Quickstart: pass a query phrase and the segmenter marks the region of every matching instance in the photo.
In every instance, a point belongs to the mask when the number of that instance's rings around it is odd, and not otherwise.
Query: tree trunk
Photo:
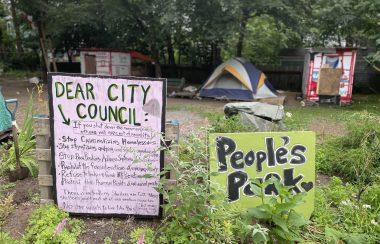
[[[57,67],[55,59],[55,51],[53,47],[51,39],[49,37],[48,42],[48,47],[50,48],[48,48],[50,51],[52,55],[52,61],[53,67],[53,71],[55,72],[59,71],[57,69]]]
[[[341,37],[339,33],[337,35],[339,46],[340,47],[342,47]]]
[[[10,0],[11,6],[11,13],[15,30],[16,40],[16,45],[18,54],[19,53],[23,53],[22,40],[21,41],[20,29],[19,20],[16,13],[15,1],[14,0]]]
[[[167,45],[168,59],[168,63],[169,65],[173,65],[177,64],[175,62],[175,58],[173,45],[172,38],[170,35],[167,35]]]
[[[352,47],[353,45],[353,38],[351,36],[347,36],[346,39],[346,47]]]
[[[158,78],[162,77],[162,75],[160,63],[160,59],[159,50],[157,48],[156,43],[152,43],[151,46],[151,51],[154,62],[155,72],[155,77]]]
[[[215,67],[220,64],[221,60],[221,58],[220,53],[221,55],[220,49],[217,44],[216,42],[212,43],[211,46],[212,66]]]
[[[64,46],[66,54],[67,54],[69,64],[70,63],[72,63],[72,49],[69,47],[68,46],[66,41],[64,41]]]
[[[3,38],[3,29],[0,28],[0,57],[3,62],[5,59],[5,48]]]
[[[240,28],[238,40],[236,48],[236,56],[238,57],[242,57],[242,53],[244,45],[244,41],[245,37],[246,26],[248,19],[246,16],[244,16],[240,24]]]
[[[178,54],[178,59],[177,63],[180,64],[181,64],[181,50],[179,47]]]
[[[47,72],[50,72],[50,64],[47,53],[46,43],[46,39],[45,39],[43,23],[40,21],[38,21],[37,23],[38,33],[39,31],[40,43],[41,49],[43,57],[45,63],[45,67]]]

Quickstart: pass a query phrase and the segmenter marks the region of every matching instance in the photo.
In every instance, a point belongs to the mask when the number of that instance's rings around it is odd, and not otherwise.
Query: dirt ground
[[[208,99],[199,100],[195,99],[190,99],[168,98],[166,120],[177,120],[180,124],[180,131],[182,136],[193,130],[197,130],[202,127],[205,127],[210,124],[206,117],[202,116],[202,112],[223,112],[223,107],[228,101],[219,101]],[[105,237],[111,237],[114,243],[121,239],[128,239],[129,232],[138,226],[149,226],[154,227],[160,225],[158,220],[151,221],[131,218],[127,219],[121,219],[113,218],[109,219],[99,218],[83,218],[85,225],[84,230],[79,239],[79,243],[103,243]],[[38,181],[34,178],[29,178],[22,181],[18,181],[13,189],[8,190],[9,193],[14,193],[14,199],[15,209],[9,217],[3,229],[8,232],[15,238],[20,239],[24,232],[27,225],[27,220],[32,210],[38,207]],[[0,86],[3,86],[2,93],[6,99],[13,98],[17,98],[19,102],[19,108],[17,114],[17,121],[20,127],[25,119],[25,112],[28,105],[29,97],[28,90],[32,91],[35,85],[29,83],[27,79],[16,79],[0,78]],[[46,103],[42,102],[38,102],[38,96],[35,88],[33,99],[37,110],[47,114]],[[299,106],[299,101],[296,100],[296,93],[289,93],[287,99],[287,106]],[[323,176],[318,176],[317,181],[318,185],[324,185],[329,181],[329,177]],[[45,87],[44,92],[39,96],[43,101],[47,101],[47,92]],[[7,177],[0,177],[0,184],[4,184],[8,182]],[[324,133],[328,134],[341,132],[331,131],[326,127]]]

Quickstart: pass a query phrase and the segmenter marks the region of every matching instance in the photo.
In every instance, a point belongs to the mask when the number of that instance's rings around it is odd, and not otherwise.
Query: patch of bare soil
[[[333,137],[342,136],[346,133],[346,129],[344,125],[344,124],[333,121],[327,120],[320,120],[316,121],[312,121],[308,126],[308,129],[316,132],[318,140],[317,142],[319,143],[323,143],[326,139]]]
[[[196,132],[203,127],[204,128],[208,126],[209,126],[209,122],[207,118],[203,117],[197,113],[185,111],[181,110],[182,111],[167,111],[166,116],[168,120],[176,120],[179,122],[180,128],[180,138],[187,135],[193,131]]]
[[[16,239],[20,240],[25,232],[27,225],[27,223],[29,216],[34,209],[38,207],[38,204],[34,204],[30,202],[24,202],[24,203],[16,205],[15,209],[13,211],[8,217],[6,223],[4,227],[4,231],[8,232],[14,239]]]
[[[29,102],[30,93],[33,89],[33,101],[37,110],[37,90],[35,85],[30,83],[26,78],[22,79],[17,79],[13,78],[11,79],[0,77],[0,85],[2,88],[2,93],[5,99],[17,99],[19,104],[18,109],[16,113],[16,120],[19,126],[21,127],[24,121]],[[43,100],[47,102],[47,88],[45,84],[44,92],[42,95]],[[45,107],[47,106],[40,106],[39,110]]]
[[[159,220],[148,220],[129,218],[125,219],[113,218],[108,219],[104,218],[81,218],[84,220],[85,224],[83,233],[78,237],[78,243],[85,243],[89,244],[94,243],[104,243],[104,239],[107,237],[111,238],[113,244],[118,242],[116,241],[123,239],[127,243],[129,243],[129,236],[131,231],[136,228],[144,226],[147,227],[155,228],[160,224]]]
[[[327,185],[330,182],[331,178],[331,177],[326,175],[320,174],[318,174],[316,178],[316,185],[319,187]]]
[[[196,111],[203,112],[223,112],[223,108],[226,103],[229,103],[229,101],[223,101],[212,99],[200,99],[202,100],[194,99],[172,98],[168,98],[167,101],[167,110],[177,109],[186,109],[190,107],[194,110]]]
[[[22,238],[27,225],[27,221],[30,214],[38,205],[38,204],[32,202],[38,199],[38,185],[38,179],[29,177],[29,178],[15,182],[15,187],[8,189],[3,191],[3,194],[13,194],[13,201],[15,208],[12,212],[8,217],[4,226],[4,231],[8,232],[13,238],[18,239]],[[5,184],[9,183],[8,177],[0,177],[0,184]]]
[[[28,202],[32,200],[33,196],[39,192],[38,184],[38,180],[35,178],[31,178],[31,177],[21,181],[17,181],[15,187],[14,188],[10,190],[10,192],[14,192],[14,195],[13,200],[16,205]]]

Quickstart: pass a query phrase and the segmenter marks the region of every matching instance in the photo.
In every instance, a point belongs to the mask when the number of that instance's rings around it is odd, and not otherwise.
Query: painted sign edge
[[[49,107],[50,139],[51,151],[51,160],[52,168],[51,172],[53,177],[53,199],[55,204],[57,205],[56,175],[55,160],[55,153],[54,126],[54,110],[53,103],[52,84],[52,80],[53,76],[67,76],[87,78],[88,77],[100,78],[115,79],[127,79],[140,80],[163,81],[163,89],[162,93],[163,101],[161,115],[161,134],[165,133],[166,114],[167,90],[167,78],[136,77],[132,76],[117,76],[95,75],[71,73],[53,72],[48,72],[47,75],[48,97]],[[78,213],[68,212],[70,216],[102,217],[134,217],[144,219],[158,218],[162,218],[163,214],[163,208],[162,210],[163,200],[163,195],[159,194],[159,215],[148,215],[126,214],[120,214],[114,213],[106,214]],[[160,172],[162,172],[164,165],[164,151],[160,149]],[[164,146],[162,140],[160,140],[162,145],[160,146]]]

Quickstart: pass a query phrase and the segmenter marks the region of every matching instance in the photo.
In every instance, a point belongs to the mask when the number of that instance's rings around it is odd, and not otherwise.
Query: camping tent
[[[259,70],[247,61],[241,58],[233,58],[219,65],[202,87],[200,91],[200,97],[219,97],[231,99],[252,101],[256,99],[277,97],[276,91],[268,81],[264,73]]]

